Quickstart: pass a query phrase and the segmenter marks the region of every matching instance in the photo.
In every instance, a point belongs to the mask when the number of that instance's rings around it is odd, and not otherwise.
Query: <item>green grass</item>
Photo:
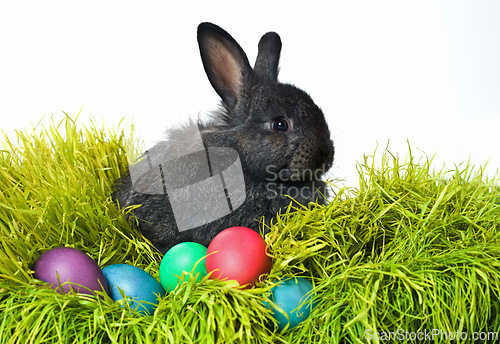
[[[11,142],[5,137],[0,159],[0,343],[353,343],[364,343],[366,333],[403,331],[422,332],[437,329],[446,332],[500,332],[500,205],[494,202],[500,198],[499,180],[483,177],[481,169],[464,164],[451,171],[434,172],[430,160],[414,161],[410,151],[405,161],[386,152],[379,157],[366,157],[359,163],[360,187],[355,189],[334,188],[334,198],[324,207],[307,206],[282,215],[266,238],[273,258],[273,268],[266,282],[257,288],[246,290],[233,288],[231,282],[212,281],[206,278],[197,284],[190,280],[161,301],[154,315],[143,317],[136,312],[108,298],[102,300],[75,294],[61,295],[32,279],[32,268],[39,255],[52,247],[69,246],[81,249],[95,259],[101,267],[116,263],[129,263],[144,269],[157,277],[161,256],[134,228],[116,208],[110,198],[113,183],[127,168],[126,147],[138,141],[124,134],[126,128],[102,129],[95,124],[86,129],[68,117],[49,127],[18,133],[16,142]],[[313,280],[319,301],[308,320],[289,332],[276,333],[269,329],[269,311],[261,304],[275,280],[291,275],[307,277]]]

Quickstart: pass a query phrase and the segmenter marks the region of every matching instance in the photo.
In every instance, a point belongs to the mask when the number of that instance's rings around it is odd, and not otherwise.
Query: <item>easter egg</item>
[[[312,283],[307,279],[299,277],[297,278],[291,278],[284,280],[278,285],[271,289],[270,299],[288,315],[289,319],[278,310],[273,310],[272,318],[276,319],[279,331],[281,331],[288,325],[288,329],[293,328],[308,317],[312,309],[315,305],[315,301],[311,299],[311,291],[313,288]],[[265,303],[268,308],[272,308],[267,302]]]
[[[267,250],[267,245],[263,238],[256,232],[249,228],[243,227],[231,227],[219,233],[211,242],[208,247],[207,252],[206,264],[207,272],[212,272],[211,278],[235,280],[241,285],[252,286],[260,277],[263,274],[269,273],[272,263],[272,259],[266,254]]]
[[[61,293],[69,292],[72,289],[79,293],[92,295],[94,291],[108,291],[108,285],[100,268],[96,262],[89,256],[80,250],[68,247],[56,247],[45,252],[39,257],[34,266],[34,278],[47,282],[54,289]]]
[[[201,280],[206,275],[205,260],[204,258],[207,252],[207,248],[200,244],[192,242],[184,242],[174,246],[166,252],[160,264],[159,273],[160,282],[164,289],[168,292],[172,291],[176,288],[180,281],[179,277],[181,277],[184,272],[189,273],[193,271],[193,275],[196,276],[196,281]],[[196,264],[194,271],[193,268]]]
[[[129,296],[133,301],[129,304],[132,309],[136,309],[141,313],[153,314],[156,307],[159,301],[158,296],[162,297],[166,294],[160,283],[151,275],[140,268],[126,264],[115,264],[104,267],[102,271],[109,287],[109,296],[115,301],[123,299],[120,289],[125,296]]]

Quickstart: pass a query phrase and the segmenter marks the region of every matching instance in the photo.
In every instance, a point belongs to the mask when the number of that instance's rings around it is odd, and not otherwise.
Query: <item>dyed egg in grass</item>
[[[200,244],[192,242],[184,242],[174,246],[166,252],[160,264],[159,273],[160,283],[167,292],[173,291],[181,281],[180,278],[184,272],[189,273],[193,272],[193,276],[197,276],[196,281],[200,280],[206,275],[205,260],[204,258],[207,253],[207,248]]]
[[[109,287],[109,296],[115,301],[122,300],[124,295],[132,298],[130,305],[131,309],[136,309],[143,314],[153,314],[155,309],[159,302],[158,297],[162,297],[166,294],[160,283],[151,275],[145,271],[137,267],[126,264],[115,264],[104,267],[102,271]]]
[[[34,278],[44,281],[51,285],[51,288],[56,289],[59,293],[68,292],[72,289],[79,293],[93,295],[95,291],[102,292],[104,287],[106,294],[108,291],[108,285],[100,268],[96,262],[89,256],[83,252],[77,249],[68,247],[57,247],[44,252],[37,260],[34,267]]]
[[[207,253],[206,264],[207,272],[212,272],[211,278],[221,279],[236,280],[241,285],[252,286],[264,274],[269,273],[272,263],[272,259],[267,254],[267,246],[265,241],[258,233],[251,229],[246,227],[231,227],[219,233],[211,242],[208,247]]]
[[[279,332],[281,331],[288,325],[287,329],[292,329],[303,321],[309,316],[312,309],[316,304],[316,300],[311,299],[311,291],[313,287],[312,283],[307,279],[299,277],[297,278],[291,278],[281,281],[280,284],[271,289],[271,294],[269,298],[272,301],[286,313],[286,316],[277,309],[272,309],[271,305],[265,302],[266,307],[271,308],[273,312],[272,316],[277,322]]]

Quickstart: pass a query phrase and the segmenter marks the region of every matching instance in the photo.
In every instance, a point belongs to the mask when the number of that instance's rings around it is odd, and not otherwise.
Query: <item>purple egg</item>
[[[43,253],[36,262],[34,268],[34,278],[44,281],[51,285],[51,288],[55,289],[60,293],[70,291],[71,288],[79,293],[92,295],[94,291],[103,291],[108,292],[108,286],[103,274],[97,263],[90,257],[82,251],[68,247],[58,247],[49,250]],[[79,285],[83,286],[89,289],[81,288]],[[70,284],[66,283],[70,280]]]

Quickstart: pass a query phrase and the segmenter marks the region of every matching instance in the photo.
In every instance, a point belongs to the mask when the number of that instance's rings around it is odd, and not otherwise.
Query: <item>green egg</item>
[[[183,272],[189,273],[193,271],[193,276],[197,276],[197,281],[201,280],[206,274],[205,260],[204,258],[207,253],[207,248],[200,244],[192,242],[185,242],[176,245],[166,252],[160,264],[159,273],[160,282],[167,293],[174,290],[181,281],[179,277],[182,276]],[[193,268],[198,261],[197,267],[193,270]]]

